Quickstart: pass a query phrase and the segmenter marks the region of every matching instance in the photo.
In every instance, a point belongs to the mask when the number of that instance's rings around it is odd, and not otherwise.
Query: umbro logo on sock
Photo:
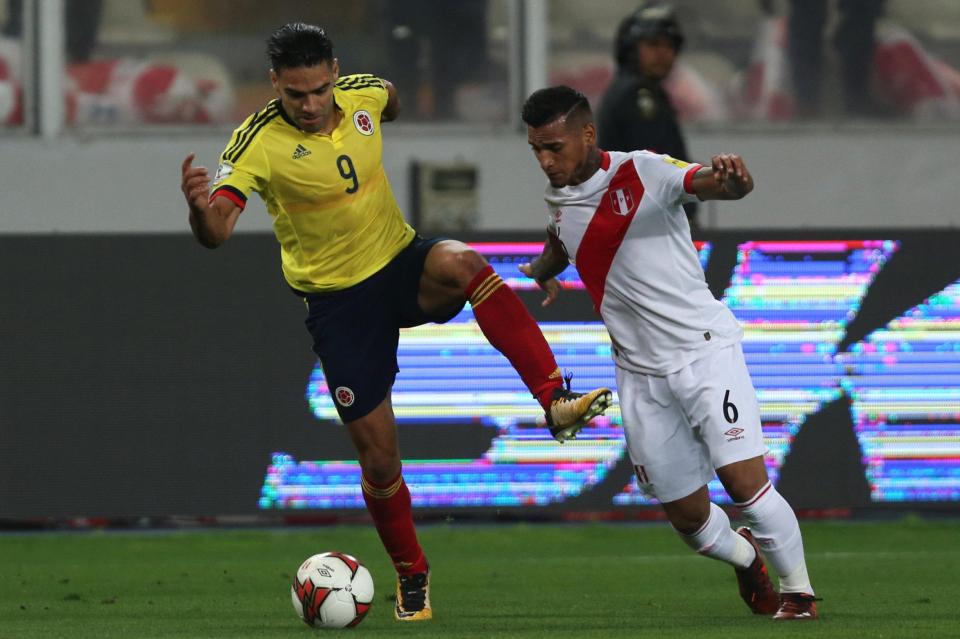
[[[299,159],[307,156],[313,153],[302,145],[298,144],[292,156],[292,159]]]

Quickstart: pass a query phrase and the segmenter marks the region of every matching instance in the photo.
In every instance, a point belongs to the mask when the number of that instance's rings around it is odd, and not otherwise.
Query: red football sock
[[[398,574],[411,574],[427,571],[427,561],[417,538],[412,517],[411,496],[402,476],[399,474],[394,480],[385,485],[379,485],[362,476],[361,483],[364,500],[371,515],[383,544],[393,562]]]
[[[554,390],[562,385],[562,377],[552,352],[538,326],[520,299],[499,276],[492,266],[488,265],[475,276],[466,289],[466,293],[479,326],[489,342],[509,360],[523,381],[544,408],[548,411]]]

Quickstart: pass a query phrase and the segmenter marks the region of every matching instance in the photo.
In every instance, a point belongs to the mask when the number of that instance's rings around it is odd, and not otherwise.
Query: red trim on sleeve
[[[601,151],[601,163],[600,168],[605,171],[609,169],[611,162],[609,153],[605,151]]]
[[[683,185],[684,190],[689,194],[693,194],[693,186],[692,184],[695,173],[703,166],[699,164],[693,164],[687,171],[684,176]]]
[[[234,203],[242,209],[245,209],[246,200],[242,195],[234,189],[224,186],[215,190],[211,195],[209,199],[211,203],[218,197],[225,197]]]

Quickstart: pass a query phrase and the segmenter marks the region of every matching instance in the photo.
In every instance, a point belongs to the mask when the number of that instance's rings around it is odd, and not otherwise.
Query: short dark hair
[[[333,63],[333,44],[326,32],[320,27],[299,22],[286,24],[275,31],[268,40],[267,47],[267,54],[274,72],[285,68],[310,67],[326,62]]]
[[[561,85],[538,90],[529,96],[522,108],[522,120],[528,125],[535,128],[543,126],[565,116],[570,120],[575,118],[584,121],[592,121],[592,112],[588,99],[579,91],[568,86]]]

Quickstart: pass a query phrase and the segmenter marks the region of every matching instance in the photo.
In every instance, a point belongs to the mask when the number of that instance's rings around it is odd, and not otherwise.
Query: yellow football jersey
[[[340,77],[334,87],[334,102],[343,115],[340,123],[330,135],[302,131],[288,117],[277,98],[248,118],[236,130],[221,157],[210,198],[226,197],[243,207],[251,191],[259,192],[273,221],[273,229],[281,247],[283,273],[290,286],[303,292],[336,291],[357,284],[382,268],[412,240],[415,232],[405,221],[393,194],[382,164],[381,114],[389,98],[383,81],[367,73]]]

